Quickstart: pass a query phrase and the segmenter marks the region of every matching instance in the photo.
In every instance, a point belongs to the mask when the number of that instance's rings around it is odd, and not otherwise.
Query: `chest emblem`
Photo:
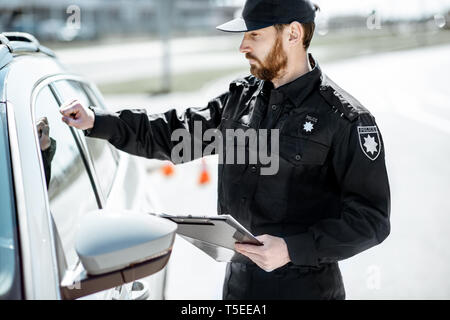
[[[364,154],[372,161],[376,160],[380,153],[381,149],[381,142],[378,130],[376,126],[365,126],[363,127],[358,127],[358,134],[359,138],[360,146]]]
[[[308,121],[309,122],[305,122],[304,126],[303,124],[303,129],[304,131],[309,133],[312,132],[313,128],[314,130],[314,124]]]
[[[301,126],[301,130],[303,134],[311,134],[315,131],[317,130],[318,120],[318,118],[310,115],[306,115],[305,119],[303,121]]]

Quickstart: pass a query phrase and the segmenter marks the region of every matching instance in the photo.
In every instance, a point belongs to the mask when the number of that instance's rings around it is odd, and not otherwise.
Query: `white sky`
[[[445,12],[450,9],[450,0],[312,0],[313,2],[318,4],[321,8],[321,13],[328,16],[352,14],[355,13],[365,15],[369,15],[373,10],[377,10],[383,19],[396,18],[414,18],[432,15]],[[245,0],[223,0],[223,2],[229,2],[244,6]]]

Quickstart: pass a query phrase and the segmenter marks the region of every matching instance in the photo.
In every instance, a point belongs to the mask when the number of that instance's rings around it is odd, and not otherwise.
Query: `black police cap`
[[[216,27],[219,30],[229,32],[246,32],[263,28],[278,24],[288,24],[294,21],[302,23],[314,22],[316,9],[315,5],[308,0],[247,0],[242,13],[242,18],[235,19]]]

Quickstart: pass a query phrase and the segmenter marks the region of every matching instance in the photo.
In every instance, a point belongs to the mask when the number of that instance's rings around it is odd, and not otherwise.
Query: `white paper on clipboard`
[[[248,258],[234,251],[234,244],[237,242],[259,245],[263,245],[254,236],[230,215],[223,215],[206,217],[204,216],[178,216],[163,214],[154,214],[154,215],[174,221],[178,224],[177,234],[210,256],[217,261],[224,262],[240,262],[245,263],[250,261]]]

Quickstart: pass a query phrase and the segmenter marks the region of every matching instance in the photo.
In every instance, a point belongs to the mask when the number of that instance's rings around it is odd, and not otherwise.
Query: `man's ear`
[[[293,21],[288,27],[289,36],[288,40],[290,45],[297,45],[303,41],[303,29],[300,23],[296,21]]]

